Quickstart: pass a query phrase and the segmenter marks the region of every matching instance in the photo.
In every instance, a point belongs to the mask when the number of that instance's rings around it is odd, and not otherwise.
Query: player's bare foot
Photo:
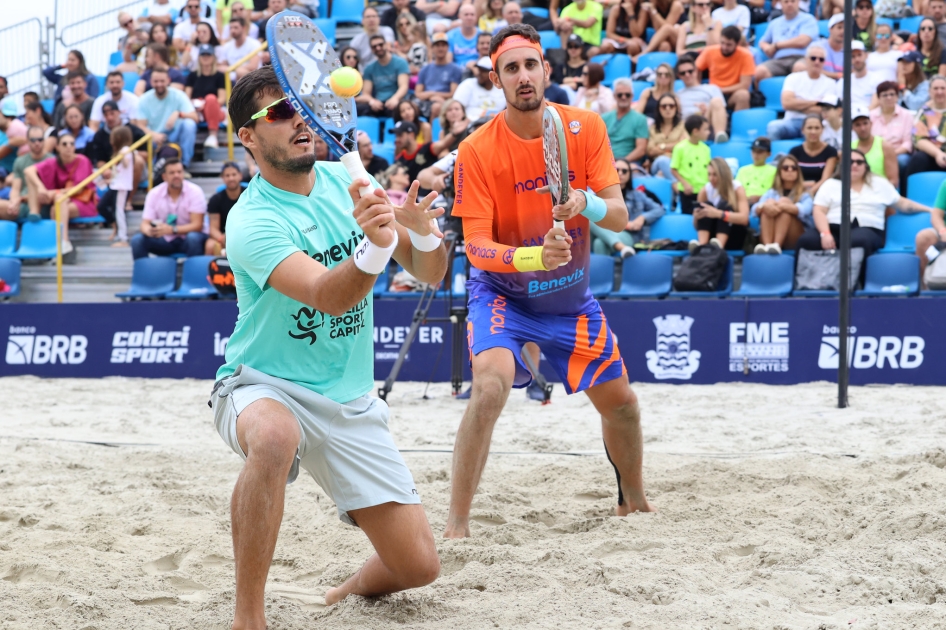
[[[337,603],[346,597],[348,593],[344,591],[339,587],[335,587],[328,590],[325,595],[325,606],[331,606]]]
[[[657,509],[650,505],[646,497],[642,494],[637,497],[630,497],[625,494],[624,503],[616,507],[616,515],[621,516],[625,516],[637,512],[657,512]]]
[[[471,536],[468,520],[464,519],[462,522],[454,519],[448,519],[443,536],[444,538],[451,539],[457,539],[466,538]]]

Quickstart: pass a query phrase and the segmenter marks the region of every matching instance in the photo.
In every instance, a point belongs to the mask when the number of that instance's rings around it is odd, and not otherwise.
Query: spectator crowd
[[[504,0],[394,0],[361,9],[357,35],[337,46],[342,63],[360,70],[365,86],[355,99],[359,117],[380,120],[377,131],[359,134],[358,149],[365,167],[396,197],[412,180],[433,181],[449,192],[449,171],[437,170],[470,132],[506,107],[503,92],[491,83],[490,36],[505,25],[525,23],[539,30],[551,70],[546,99],[598,112],[606,124],[629,214],[627,229],[619,234],[593,229],[594,251],[626,257],[649,243],[649,226],[675,207],[692,217],[697,236],[693,243],[764,254],[797,248],[830,249],[836,245],[840,198],[839,159],[844,83],[849,80],[853,123],[852,212],[854,243],[869,254],[884,246],[885,217],[892,212],[931,212],[932,229],[917,235],[918,256],[946,240],[941,208],[933,209],[907,199],[910,174],[946,169],[946,0],[855,2],[850,77],[845,77],[843,1],[839,0],[533,0],[531,7]],[[240,195],[239,181],[256,172],[252,159],[223,167],[223,188],[208,203],[200,189],[188,180],[200,128],[206,128],[205,150],[219,147],[218,129],[226,120],[226,75],[234,83],[270,59],[260,48],[269,18],[287,8],[326,18],[341,0],[153,0],[141,14],[118,13],[120,61],[101,83],[89,70],[81,50],[69,51],[63,63],[43,71],[54,99],[47,112],[36,93],[0,100],[0,175],[6,179],[0,218],[24,222],[46,217],[58,196],[121,151],[124,158],[104,179],[63,205],[71,218],[101,215],[116,224],[116,245],[129,245],[134,256],[225,252],[226,213]],[[164,161],[163,182],[148,193],[139,233],[128,239],[123,215],[150,164],[126,147],[150,132]],[[666,180],[672,192],[669,199],[654,194],[654,180]],[[334,160],[323,141],[316,142],[319,159]],[[6,80],[0,80],[0,99],[7,95]],[[73,249],[65,231],[64,251]]]

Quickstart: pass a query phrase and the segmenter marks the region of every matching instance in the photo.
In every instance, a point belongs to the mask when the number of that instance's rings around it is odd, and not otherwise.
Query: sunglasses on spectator
[[[59,142],[59,146],[75,146],[74,142],[62,141],[63,142]]]
[[[712,5],[709,3],[701,3],[697,2],[699,3],[694,3],[694,6],[699,7],[708,7]]]
[[[817,62],[824,63],[826,58],[825,57],[817,56],[809,56],[808,59],[813,62]]]
[[[664,72],[657,72],[655,76],[663,78],[668,78],[672,77],[672,73]]]
[[[878,33],[874,36],[878,39],[889,39],[891,38],[891,34],[889,33]]]
[[[618,98],[631,98],[633,94],[629,93],[615,93],[615,97]]]
[[[39,138],[29,138],[28,140],[30,143],[34,143],[43,142],[45,138],[41,137],[37,137]]]
[[[130,25],[134,23],[134,19],[130,19],[126,21],[120,24],[122,28],[126,28]]]
[[[626,174],[630,172],[630,169],[626,168],[622,168],[620,167],[616,169],[618,173],[625,174]]]
[[[384,43],[381,43],[373,45],[371,47],[372,50],[380,49],[383,49],[385,45]]]
[[[695,69],[691,68],[689,69],[683,70],[679,70],[678,73],[681,76],[686,76],[691,74],[694,73]]]
[[[798,167],[794,165],[785,165],[780,167],[780,170],[793,172],[798,170]]]
[[[581,49],[583,46],[580,44],[568,44],[567,47],[569,49]]]
[[[659,105],[659,109],[676,109],[676,105],[673,103],[665,103]]]
[[[862,159],[852,159],[850,164],[855,165],[862,166],[866,164],[866,161]]]
[[[288,97],[284,97],[272,103],[254,114],[243,126],[244,128],[259,119],[264,118],[266,122],[271,123],[280,120],[288,120],[293,118],[296,112],[292,104],[288,101]]]

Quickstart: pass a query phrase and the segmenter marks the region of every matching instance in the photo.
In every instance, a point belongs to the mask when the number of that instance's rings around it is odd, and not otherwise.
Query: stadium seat
[[[373,151],[374,155],[384,158],[390,164],[394,163],[395,152],[395,148],[393,144],[381,144],[373,146]]]
[[[337,23],[351,23],[360,24],[362,20],[362,13],[365,7],[365,0],[333,0],[331,4],[331,18],[335,19]]]
[[[0,257],[12,257],[16,246],[17,224],[12,221],[0,221]]]
[[[752,164],[752,157],[750,144],[746,142],[737,142],[732,141],[722,144],[715,144],[711,145],[711,157],[721,157],[725,159],[732,158],[736,159],[741,167]]]
[[[727,257],[727,264],[718,284],[716,291],[671,291],[669,296],[673,298],[720,298],[725,297],[731,294],[732,290],[734,270],[734,262],[731,255]]]
[[[781,153],[788,154],[791,149],[803,143],[803,139],[799,139],[781,140],[776,140],[771,143],[772,147],[771,156],[774,157]]]
[[[135,72],[123,72],[124,87],[124,91],[133,92],[136,85],[139,79],[139,75]]]
[[[123,299],[161,299],[168,293],[174,290],[177,270],[177,261],[171,257],[146,257],[135,260],[133,270],[131,285],[128,291],[116,294],[116,297]]]
[[[593,57],[591,61],[603,65],[605,74],[603,82],[607,86],[611,87],[616,79],[621,78],[629,78],[631,73],[631,64],[630,57],[625,54],[606,54]]]
[[[535,7],[523,7],[523,11],[542,18],[549,18],[549,11],[547,8]]]
[[[924,18],[923,16],[913,16],[899,19],[898,30],[903,31],[908,31],[911,33],[917,33],[920,24]]]
[[[55,103],[53,99],[44,99],[40,101],[43,108],[46,113],[52,115],[53,111],[54,111]]]
[[[929,213],[923,212],[914,214],[904,214],[898,213],[886,218],[886,239],[885,246],[877,253],[892,253],[915,252],[915,236],[921,230],[932,226]]]
[[[731,127],[730,142],[742,142],[751,143],[758,137],[767,135],[767,124],[778,117],[776,112],[767,108],[753,108],[745,110],[733,112],[731,119]]]
[[[89,217],[74,217],[69,219],[70,226],[75,225],[94,225],[103,224],[107,221],[100,215]]]
[[[390,276],[387,267],[377,278],[372,291],[374,297],[379,297],[387,290]]]
[[[195,256],[185,259],[183,266],[181,284],[177,290],[166,293],[164,297],[168,299],[203,299],[217,296],[218,292],[208,279],[210,262],[217,256]]]
[[[632,81],[632,88],[634,96],[633,101],[636,102],[639,100],[640,96],[647,88],[652,87],[651,83],[644,81]]]
[[[110,71],[119,65],[124,62],[122,51],[115,51],[110,54],[109,58],[108,67],[109,71]]]
[[[941,186],[946,182],[946,172],[938,171],[930,171],[911,174],[907,180],[907,196],[918,203],[933,207]]]
[[[42,220],[37,222],[24,224],[22,229],[20,245],[14,256],[21,259],[48,259],[55,258],[57,254],[56,227],[56,221],[50,220]]]
[[[669,52],[651,52],[640,55],[638,58],[635,71],[640,72],[647,68],[655,68],[663,63],[669,63],[671,67],[675,67],[677,62],[677,54]]]
[[[829,24],[829,19],[818,20],[819,35],[823,38],[827,39],[830,33]]]
[[[633,181],[634,187],[642,186],[649,191],[655,194],[668,212],[672,212],[673,195],[672,194],[672,183],[667,179],[655,177],[636,177]]]
[[[219,184],[215,190],[215,194],[221,192],[226,189],[226,185],[224,184]],[[241,183],[241,187],[245,189],[247,188],[248,184],[249,183],[244,181],[242,182]]]
[[[759,89],[765,98],[766,103],[765,108],[779,112],[784,111],[781,102],[781,96],[782,88],[786,77],[770,77],[759,82]]]
[[[373,145],[379,144],[381,141],[381,123],[379,119],[367,116],[359,116],[357,119],[357,128],[359,131],[363,131],[367,134]]]
[[[875,17],[877,26],[884,24],[890,27],[891,31],[895,32],[899,29],[896,28],[895,20],[891,18],[883,17]]]
[[[553,30],[548,31],[538,31],[538,32],[543,50],[551,48],[561,48],[561,36]]]
[[[773,255],[763,254],[746,256],[742,263],[742,277],[740,289],[731,294],[735,297],[781,297],[790,295],[793,288],[794,264],[794,257],[787,255]]]
[[[104,94],[106,92],[105,85],[105,81],[106,77],[101,75],[95,75],[96,81],[97,79],[100,94]]]
[[[595,298],[602,298],[606,297],[613,291],[614,285],[614,271],[615,259],[611,256],[596,254],[590,254],[589,287],[592,293]]]
[[[667,214],[655,221],[650,228],[650,240],[669,239],[676,242],[681,241],[687,242],[697,238],[697,232],[693,224],[693,219],[691,215],[675,214]],[[653,253],[671,256],[687,256],[687,250],[674,250],[664,251],[660,250]]]
[[[620,285],[617,291],[611,293],[610,298],[663,297],[669,294],[672,288],[672,277],[673,261],[671,257],[655,255],[651,253],[638,253],[637,255],[624,259],[622,268]]]
[[[441,125],[440,116],[431,119],[431,132],[432,136],[431,141],[436,141],[440,139]]]
[[[314,24],[319,28],[332,45],[334,47],[336,44],[336,35],[337,21],[333,18],[318,18],[313,20]]]
[[[21,268],[21,261],[14,258],[0,258],[0,278],[9,288],[5,291],[0,288],[0,299],[5,299],[18,296],[20,292]]]
[[[766,31],[767,30],[768,22],[761,22],[763,23],[756,24],[752,26],[752,30],[754,34],[754,40],[756,47],[760,43],[761,39]]]
[[[880,256],[867,257],[865,283],[864,289],[855,291],[856,296],[898,296],[918,295],[920,286],[919,267],[919,259],[916,255],[907,253],[897,253]]]

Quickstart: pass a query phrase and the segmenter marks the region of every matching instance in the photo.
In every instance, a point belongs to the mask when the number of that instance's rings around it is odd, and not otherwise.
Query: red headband
[[[512,36],[505,39],[490,57],[494,71],[497,67],[497,61],[500,55],[510,50],[518,48],[531,48],[537,50],[541,59],[543,55],[543,51],[541,45],[533,42],[526,37],[518,36]]]

